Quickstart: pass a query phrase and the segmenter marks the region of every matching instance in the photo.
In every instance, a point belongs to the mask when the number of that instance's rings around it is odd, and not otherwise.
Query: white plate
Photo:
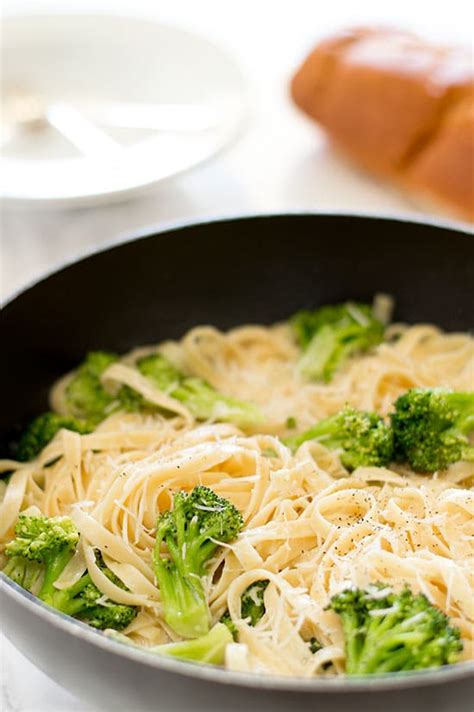
[[[3,91],[8,92],[17,87],[45,98],[49,102],[61,102],[73,107],[113,102],[161,105],[187,104],[205,107],[219,117],[214,126],[203,130],[158,131],[149,129],[101,128],[120,144],[120,150],[110,157],[84,156],[52,127],[37,132],[15,131],[11,139],[3,144],[1,196],[4,200],[67,205],[115,198],[166,179],[201,163],[224,147],[236,134],[246,112],[246,88],[240,70],[227,54],[207,40],[188,32],[139,18],[101,15],[94,16],[65,14],[43,16],[27,15],[6,17],[3,21]]]

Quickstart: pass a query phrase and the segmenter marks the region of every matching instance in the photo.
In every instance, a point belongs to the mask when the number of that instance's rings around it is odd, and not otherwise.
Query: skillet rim
[[[310,693],[315,692],[324,694],[398,690],[423,687],[474,678],[474,663],[466,661],[435,669],[402,673],[392,673],[368,679],[340,677],[330,679],[277,676],[228,671],[218,667],[154,656],[144,650],[126,645],[87,625],[49,607],[0,572],[0,589],[17,603],[62,631],[82,639],[111,654],[172,673],[225,685],[231,685],[255,689]],[[274,219],[291,217],[322,218],[340,218],[397,222],[402,226],[408,223],[432,228],[436,230],[450,230],[473,239],[473,232],[467,224],[451,220],[421,217],[406,213],[399,213],[335,210],[330,211],[289,210],[279,213],[267,212],[224,214],[215,217],[207,216],[169,221],[122,233],[92,249],[88,249],[60,263],[29,281],[22,287],[11,291],[0,303],[0,309],[4,309],[16,299],[42,282],[65,270],[98,254],[110,251],[132,242],[157,236],[170,236],[185,229],[212,224],[267,218]]]
[[[212,215],[205,215],[180,219],[175,219],[146,225],[135,230],[127,230],[95,246],[79,251],[70,258],[61,259],[57,264],[33,277],[22,286],[13,289],[0,299],[0,312],[16,299],[40,283],[74,265],[82,262],[96,255],[140,240],[177,232],[189,228],[230,222],[269,218],[274,219],[291,217],[312,218],[340,218],[386,222],[397,222],[403,224],[411,224],[433,228],[437,230],[451,230],[474,240],[474,229],[470,224],[453,219],[411,214],[408,210],[404,212],[370,211],[325,210],[289,209],[283,212],[264,211],[250,212],[239,211]]]
[[[106,652],[149,667],[209,682],[261,690],[309,693],[331,693],[378,692],[418,688],[469,679],[474,680],[474,663],[469,660],[433,669],[385,674],[368,679],[363,677],[307,678],[229,671],[217,666],[202,664],[160,656],[155,656],[144,649],[123,643],[73,618],[51,608],[0,572],[0,591],[4,590],[14,601],[60,630],[83,640]]]

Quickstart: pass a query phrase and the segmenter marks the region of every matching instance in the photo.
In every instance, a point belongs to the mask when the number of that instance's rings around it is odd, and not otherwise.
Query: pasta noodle
[[[441,608],[462,631],[465,659],[474,658],[474,569],[473,565],[474,495],[470,487],[474,474],[474,464],[459,463],[431,477],[419,475],[399,465],[394,469],[361,467],[348,476],[336,454],[315,443],[305,443],[293,454],[278,438],[290,434],[288,418],[295,417],[301,431],[347,405],[387,414],[396,398],[408,388],[442,386],[465,391],[474,389],[474,340],[466,334],[447,334],[430,325],[388,327],[388,339],[370,354],[354,358],[327,384],[303,382],[297,371],[298,348],[287,324],[270,327],[244,326],[225,333],[208,326],[194,328],[179,342],[166,342],[158,348],[178,366],[202,378],[227,395],[254,401],[265,415],[263,424],[245,433],[230,424],[196,421],[184,404],[152,387],[132,366],[138,355],[156,351],[156,347],[136,350],[105,371],[104,380],[112,389],[127,383],[153,403],[167,408],[172,416],[117,412],[106,419],[89,435],[62,430],[35,461],[24,463],[0,461],[0,471],[14,470],[8,485],[0,490],[0,542],[2,549],[12,536],[18,513],[32,506],[48,516],[70,514],[81,534],[81,546],[57,583],[61,588],[76,582],[86,569],[101,592],[114,601],[139,606],[139,614],[124,633],[135,643],[147,646],[178,639],[165,622],[151,561],[157,515],[170,507],[173,492],[203,483],[231,501],[243,514],[244,528],[237,540],[219,548],[205,583],[214,621],[227,609],[239,633],[239,643],[228,645],[226,666],[233,669],[304,676],[336,674],[344,672],[344,645],[338,616],[326,608],[330,596],[350,583],[361,587],[381,580],[398,590],[406,583]],[[241,594],[251,583],[264,579],[270,582],[265,591],[265,614],[254,628],[241,616]],[[94,550],[100,550],[108,567],[123,581],[128,590],[120,589],[96,565]],[[52,388],[51,401],[58,413],[62,411],[67,377]],[[306,642],[314,635],[324,646],[313,655]]]

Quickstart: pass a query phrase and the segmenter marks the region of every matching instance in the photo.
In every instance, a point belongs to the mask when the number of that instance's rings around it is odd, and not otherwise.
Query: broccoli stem
[[[408,462],[416,472],[428,473],[444,470],[452,464],[461,460],[474,461],[474,447],[469,438],[474,432],[474,393],[453,392],[442,388],[416,388],[408,391],[400,396],[395,403],[395,411],[390,415],[394,434],[396,459],[401,462]]]
[[[172,563],[162,561],[155,556],[154,562],[160,583],[161,600],[163,604],[165,621],[176,633],[186,638],[194,638],[204,635],[209,631],[210,623],[210,614],[199,577],[195,576],[190,583],[190,578],[184,570],[184,567],[174,567]]]
[[[315,440],[321,441],[329,447],[332,447],[335,443],[337,448],[340,441],[336,429],[339,423],[339,414],[336,414],[320,421],[303,433],[285,438],[284,442],[290,449],[295,450],[306,441]]]
[[[345,611],[341,616],[341,621],[345,640],[346,658],[346,672],[349,674],[357,674],[357,664],[364,646],[364,637],[361,628],[361,622],[355,611]]]
[[[45,556],[44,560],[45,566],[45,574],[41,590],[42,594],[47,595],[56,590],[53,585],[72,557],[72,552],[68,547],[58,551],[49,556]]]
[[[30,592],[44,571],[43,568],[39,562],[26,560],[20,556],[10,557],[3,570],[4,574],[10,578],[16,583]]]
[[[136,609],[132,606],[112,603],[101,604],[96,601],[102,596],[87,572],[77,582],[65,589],[57,589],[54,585],[55,578],[53,570],[49,568],[46,583],[39,592],[39,598],[49,605],[69,616],[77,617],[92,626],[101,629],[109,628],[119,630],[123,629],[132,621],[136,614]],[[55,562],[55,568],[60,574],[63,569],[59,562]],[[114,581],[113,575],[105,569],[107,577]]]
[[[395,651],[391,651],[389,657],[384,660],[378,656],[374,656],[371,660],[366,661],[365,664],[361,662],[357,667],[353,674],[384,674],[392,672],[396,672],[408,669],[411,669],[410,663],[411,657],[404,648]]]
[[[355,671],[358,674],[371,674],[375,672],[387,672],[399,670],[404,664],[409,662],[412,656],[409,650],[418,648],[425,642],[426,636],[422,633],[413,630],[396,632],[389,630],[381,639],[378,632],[371,634],[370,628],[366,639],[366,643],[363,654],[360,658]],[[375,652],[372,644],[376,638],[376,645]]]
[[[197,517],[193,519],[188,523],[186,532],[186,521],[182,507],[177,506],[174,512],[177,538],[166,537],[166,542],[171,559],[168,560],[161,557],[161,544],[165,534],[158,531],[153,557],[156,572],[160,585],[160,591],[165,613],[164,617],[169,626],[181,636],[188,638],[198,637],[208,632],[210,625],[210,614],[200,579],[201,569],[201,558],[197,559],[199,543],[202,539],[199,535],[199,525]],[[185,542],[181,548],[185,548],[184,556],[177,542]]]
[[[67,609],[70,596],[69,589],[63,590],[55,588],[54,584],[63,571],[66,566],[71,559],[73,554],[69,548],[65,548],[44,558],[45,569],[44,578],[38,597],[49,605],[71,615]],[[81,578],[78,583],[82,582]]]
[[[338,338],[333,328],[328,326],[323,326],[315,335],[311,340],[304,354],[301,358],[298,365],[298,369],[301,374],[309,380],[317,380],[330,381],[334,367],[328,368],[328,364],[338,345]]]
[[[186,641],[155,646],[150,648],[150,652],[171,657],[194,661],[206,664],[220,665],[224,663],[226,646],[233,641],[231,633],[224,624],[218,622],[209,632],[202,636],[193,640]]]

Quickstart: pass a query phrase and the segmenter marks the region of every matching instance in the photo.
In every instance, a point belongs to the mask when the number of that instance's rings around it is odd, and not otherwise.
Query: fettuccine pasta
[[[360,467],[349,475],[335,453],[312,441],[292,452],[280,439],[292,432],[295,418],[299,432],[348,405],[386,415],[397,397],[411,387],[445,386],[462,392],[474,389],[474,340],[466,334],[447,334],[430,325],[388,327],[386,340],[370,353],[353,358],[327,385],[303,380],[296,367],[300,352],[288,324],[270,327],[244,326],[224,333],[210,326],[194,328],[180,341],[133,351],[104,372],[103,381],[113,390],[126,383],[152,403],[166,409],[169,415],[115,412],[86,435],[63,429],[32,462],[0,461],[0,471],[12,473],[8,484],[0,488],[0,546],[12,539],[15,523],[21,511],[39,512],[49,516],[70,515],[81,534],[79,550],[61,576],[58,586],[70,586],[88,570],[98,589],[112,601],[140,607],[138,615],[124,633],[133,642],[147,647],[179,638],[165,623],[151,560],[157,516],[171,506],[173,492],[204,484],[232,502],[243,515],[244,528],[236,540],[220,547],[206,578],[206,590],[214,622],[227,610],[238,631],[240,643],[228,646],[227,668],[296,676],[332,675],[344,672],[344,645],[339,619],[327,606],[330,596],[349,584],[362,587],[382,580],[397,590],[407,583],[416,592],[422,592],[460,628],[464,644],[463,659],[473,658],[474,586],[473,547],[474,521],[473,464],[461,462],[431,476],[416,474],[404,466]],[[260,425],[243,431],[230,423],[198,422],[185,405],[155,388],[132,367],[138,357],[158,349],[180,368],[203,379],[224,394],[257,403],[264,417]],[[264,579],[270,581],[265,591],[265,614],[255,627],[241,616],[241,595],[251,583]],[[51,404],[61,414],[68,377],[52,388]],[[95,550],[127,587],[121,588],[103,574],[96,561]],[[306,641],[315,636],[322,648],[312,654]]]

